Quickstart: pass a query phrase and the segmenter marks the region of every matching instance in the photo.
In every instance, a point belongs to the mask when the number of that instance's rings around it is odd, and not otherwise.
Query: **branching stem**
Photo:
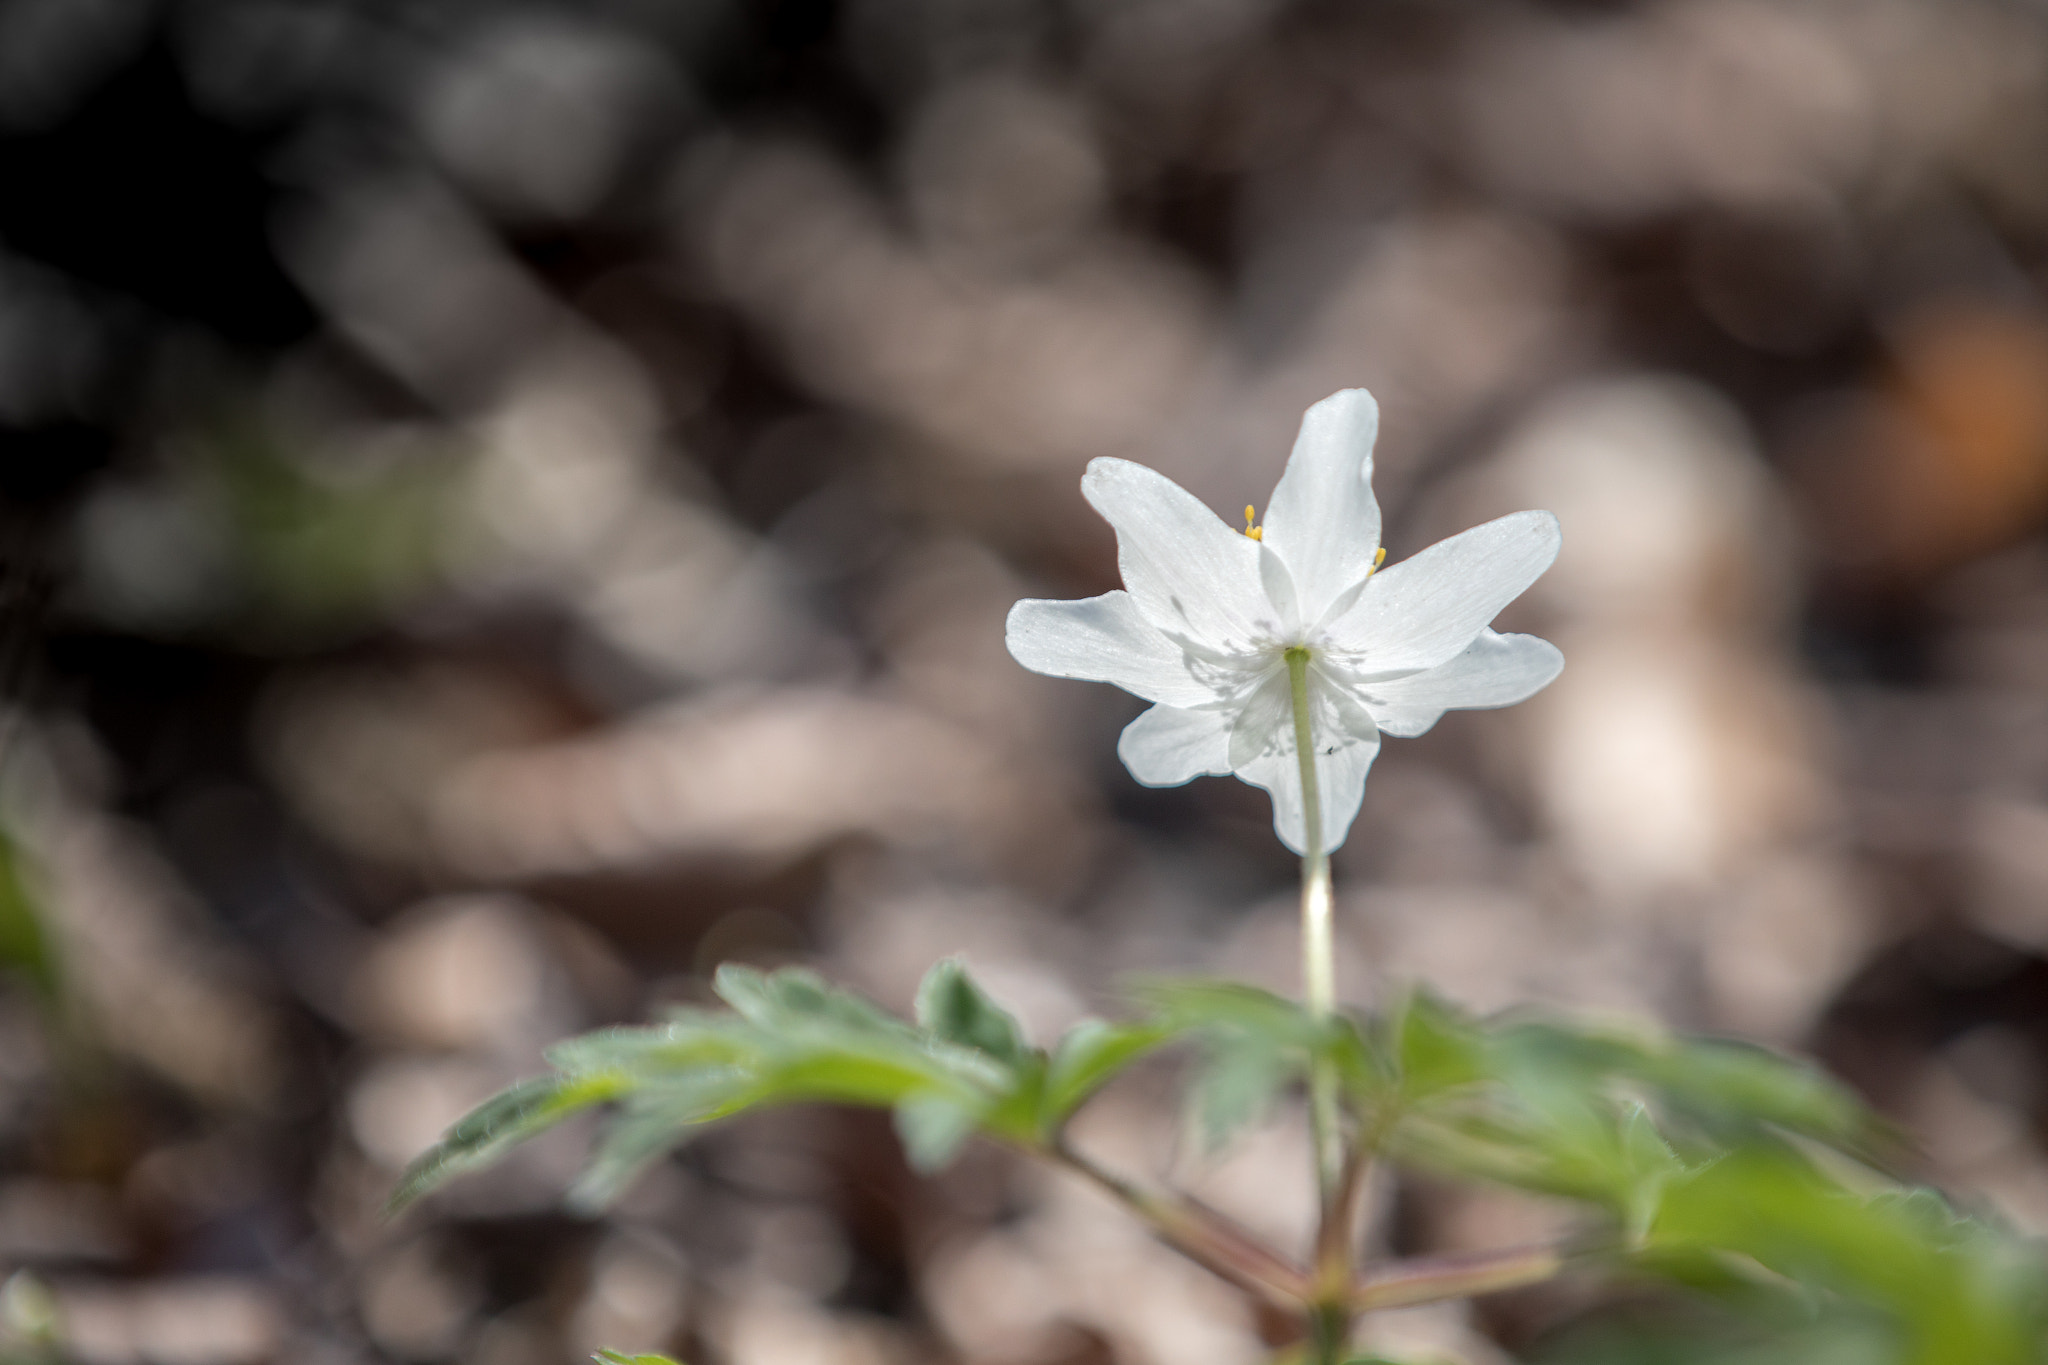
[[[1264,1302],[1303,1314],[1312,1365],[1338,1365],[1345,1357],[1353,1324],[1359,1313],[1492,1292],[1539,1282],[1557,1274],[1570,1255],[1562,1247],[1533,1247],[1381,1264],[1360,1273],[1355,1265],[1360,1205],[1380,1136],[1377,1130],[1346,1134],[1336,1069],[1326,1054],[1318,1056],[1310,1077],[1310,1108],[1321,1215],[1311,1268],[1298,1267],[1218,1213],[1182,1194],[1149,1190],[1103,1168],[1058,1140],[1033,1150],[1101,1187],[1150,1227],[1163,1241]],[[1287,652],[1305,828],[1302,886],[1304,996],[1311,1016],[1328,1021],[1335,1015],[1333,899],[1309,691],[1309,651],[1297,647]]]
[[[1027,1150],[1087,1179],[1112,1196],[1170,1246],[1269,1306],[1301,1314],[1308,1334],[1309,1359],[1319,1365],[1343,1360],[1353,1321],[1360,1313],[1482,1295],[1539,1283],[1555,1276],[1574,1260],[1602,1250],[1598,1242],[1567,1242],[1389,1262],[1373,1267],[1332,1292],[1321,1271],[1305,1272],[1219,1213],[1181,1193],[1151,1190],[1112,1172],[1060,1141]],[[1354,1155],[1347,1165],[1347,1193],[1353,1197],[1368,1162]]]
[[[1558,1275],[1572,1260],[1574,1249],[1561,1245],[1540,1245],[1458,1255],[1422,1258],[1382,1265],[1363,1277],[1353,1288],[1351,1306],[1355,1311],[1373,1311],[1476,1296],[1542,1283]]]
[[[1298,1310],[1311,1294],[1308,1275],[1218,1213],[1182,1195],[1148,1190],[1106,1169],[1063,1143],[1038,1150],[1055,1162],[1089,1180],[1124,1205],[1165,1243],[1249,1294],[1279,1308]]]

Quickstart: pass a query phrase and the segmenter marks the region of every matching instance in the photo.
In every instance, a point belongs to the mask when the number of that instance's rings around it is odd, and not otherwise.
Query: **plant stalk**
[[[1276,1308],[1298,1310],[1311,1294],[1310,1277],[1223,1216],[1184,1196],[1151,1192],[1111,1172],[1061,1142],[1035,1150],[1089,1180],[1118,1200],[1167,1244],[1245,1292]]]
[[[1381,1266],[1363,1277],[1351,1292],[1351,1308],[1360,1312],[1401,1307],[1488,1294],[1544,1282],[1558,1275],[1569,1263],[1572,1251],[1564,1245],[1540,1245],[1418,1259]]]
[[[1321,1218],[1315,1267],[1316,1301],[1311,1307],[1311,1342],[1319,1365],[1334,1365],[1342,1356],[1352,1316],[1347,1301],[1350,1277],[1349,1208],[1356,1198],[1344,1176],[1347,1166],[1338,1100],[1338,1079],[1329,1061],[1317,1058],[1310,1075],[1310,1113]],[[1309,652],[1296,646],[1285,653],[1290,678],[1294,731],[1302,791],[1305,849],[1302,867],[1303,974],[1305,1002],[1312,1016],[1327,1020],[1335,1011],[1335,996],[1332,888],[1328,854],[1324,844],[1320,788],[1308,687]]]
[[[1308,691],[1308,650],[1298,647],[1287,650],[1285,657],[1290,673],[1294,730],[1302,791],[1305,843],[1302,867],[1303,975],[1305,1000],[1310,1013],[1320,1019],[1332,1015],[1335,1003],[1332,888],[1328,855],[1324,846],[1321,801]],[[1326,1200],[1336,1192],[1344,1160],[1336,1106],[1335,1077],[1319,1066],[1312,1092],[1312,1121],[1314,1126],[1319,1186]]]

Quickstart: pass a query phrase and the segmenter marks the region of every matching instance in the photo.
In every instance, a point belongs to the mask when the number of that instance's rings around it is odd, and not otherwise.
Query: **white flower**
[[[1081,482],[1084,496],[1116,531],[1124,589],[1079,601],[1022,600],[1008,614],[1007,645],[1020,664],[1043,674],[1110,682],[1155,704],[1123,731],[1117,752],[1136,780],[1150,786],[1180,785],[1198,776],[1232,774],[1272,795],[1278,836],[1297,852],[1310,852],[1297,752],[1291,655],[1305,665],[1307,710],[1320,799],[1323,850],[1340,845],[1356,815],[1381,733],[1410,738],[1428,730],[1447,709],[1499,707],[1524,700],[1552,680],[1563,665],[1559,650],[1536,636],[1495,634],[1487,624],[1551,564],[1559,547],[1559,524],[1547,511],[1521,512],[1481,525],[1378,571],[1380,514],[1369,483],[1379,410],[1368,391],[1340,392],[1310,408],[1261,527],[1240,533],[1156,470],[1118,459],[1094,459]]]

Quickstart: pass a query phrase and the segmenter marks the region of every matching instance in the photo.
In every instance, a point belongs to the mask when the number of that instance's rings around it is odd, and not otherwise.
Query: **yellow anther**
[[[1373,567],[1376,571],[1385,562],[1387,555],[1387,550],[1383,547],[1376,551]]]
[[[1263,528],[1255,524],[1255,507],[1248,504],[1245,509],[1246,528],[1244,533],[1247,537],[1256,541],[1262,540]]]

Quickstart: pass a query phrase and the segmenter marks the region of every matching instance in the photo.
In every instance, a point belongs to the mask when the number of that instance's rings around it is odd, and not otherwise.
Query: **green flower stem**
[[[1323,845],[1321,802],[1308,693],[1309,650],[1297,646],[1285,652],[1290,677],[1295,738],[1302,785],[1306,848],[1303,860],[1304,974],[1305,995],[1311,1014],[1328,1015],[1334,1008],[1334,971],[1331,923],[1331,887],[1328,857]],[[1328,1172],[1334,1180],[1335,1167]]]
[[[1317,1360],[1339,1360],[1351,1317],[1344,1300],[1350,1276],[1349,1205],[1355,1201],[1343,1175],[1347,1166],[1338,1105],[1338,1078],[1328,1060],[1317,1060],[1310,1078],[1310,1110],[1321,1214],[1316,1266],[1317,1302],[1312,1334]],[[1310,1013],[1320,1019],[1332,1015],[1335,1005],[1332,887],[1328,855],[1323,842],[1321,801],[1308,689],[1309,651],[1296,646],[1285,653],[1290,678],[1295,739],[1301,779],[1305,833],[1302,890],[1304,995]]]
[[[1292,691],[1294,729],[1302,788],[1306,851],[1303,858],[1302,896],[1304,993],[1309,1012],[1318,1017],[1329,1017],[1335,1005],[1332,887],[1328,856],[1323,844],[1321,801],[1308,693],[1308,650],[1298,647],[1286,651]],[[1343,1159],[1336,1104],[1335,1077],[1327,1067],[1318,1067],[1312,1091],[1312,1111],[1319,1183],[1326,1204],[1335,1195],[1340,1181]]]
[[[1327,1292],[1337,1285],[1350,1283],[1353,1251],[1361,1234],[1359,1226],[1365,1187],[1381,1140],[1376,1132],[1355,1132],[1345,1150],[1342,1170],[1333,1194],[1325,1208],[1317,1234],[1315,1262],[1321,1284]]]

